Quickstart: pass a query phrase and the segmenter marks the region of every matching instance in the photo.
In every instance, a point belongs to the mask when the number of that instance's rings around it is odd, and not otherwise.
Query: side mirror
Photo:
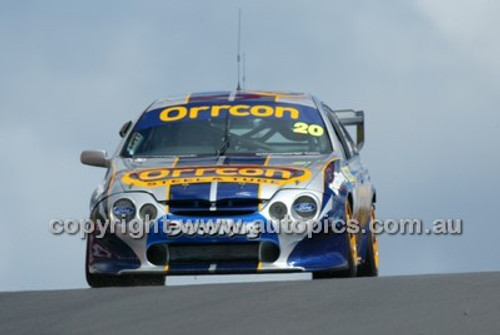
[[[110,166],[110,162],[108,158],[107,157],[106,151],[102,150],[86,150],[81,153],[80,159],[83,164],[92,166],[101,167],[106,167],[106,168]]]
[[[119,132],[120,137],[124,137],[130,128],[131,124],[132,126],[132,121],[128,121],[122,126]]]

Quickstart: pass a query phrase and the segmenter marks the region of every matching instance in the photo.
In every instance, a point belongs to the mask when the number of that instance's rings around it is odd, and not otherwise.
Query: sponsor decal
[[[267,184],[283,185],[293,183],[303,182],[309,180],[311,174],[309,170],[303,168],[249,165],[243,166],[218,166],[196,167],[181,167],[157,168],[133,171],[127,173],[122,177],[122,181],[128,185],[147,187],[155,187],[165,185],[187,184],[198,183],[209,183],[215,181],[221,182],[244,183]]]
[[[298,203],[294,205],[294,209],[298,212],[305,213],[310,213],[315,212],[317,207],[315,203],[301,202],[303,203]]]
[[[119,206],[113,208],[113,213],[118,216],[133,214],[135,211],[136,210],[132,207],[127,207],[129,206],[123,207]]]
[[[286,116],[290,117],[292,119],[299,119],[299,111],[296,107],[286,106],[254,105],[252,106],[244,104],[232,105],[223,105],[182,106],[184,105],[168,107],[162,110],[159,114],[159,119],[164,122],[171,122],[186,119],[196,119],[202,116],[220,117],[222,111],[228,111],[230,115],[237,117],[244,117],[248,116],[261,117],[269,117],[282,118]]]
[[[351,172],[347,166],[345,166],[341,168],[342,173],[349,182],[356,182],[357,180],[356,178]]]
[[[304,134],[308,134],[312,136],[319,137],[323,135],[324,133],[324,128],[321,126],[317,124],[308,124],[304,122],[298,122],[294,124],[293,132],[295,133]]]
[[[206,220],[202,219],[168,220],[164,228],[164,233],[170,238],[175,238],[180,236],[191,237],[210,237],[219,236],[236,237],[241,236],[253,239],[260,237],[264,227],[264,222],[259,220],[252,222],[245,222],[242,220],[236,220],[228,218],[221,218],[213,220],[211,219]]]

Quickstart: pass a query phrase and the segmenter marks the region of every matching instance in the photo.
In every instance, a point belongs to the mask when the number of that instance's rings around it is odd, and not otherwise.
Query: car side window
[[[345,139],[346,144],[349,149],[349,151],[351,154],[352,157],[358,153],[357,150],[356,146],[349,133],[343,125],[339,122],[339,127],[342,134]]]
[[[334,113],[328,106],[324,105],[323,104],[324,109],[328,112],[328,117],[338,138],[342,145],[346,158],[349,159],[355,155],[354,148],[352,144],[352,140],[351,139],[351,144],[346,137],[346,133],[345,129],[342,128],[342,126],[336,117]]]

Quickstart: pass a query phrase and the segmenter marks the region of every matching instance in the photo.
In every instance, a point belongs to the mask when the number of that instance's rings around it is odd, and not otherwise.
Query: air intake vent
[[[238,262],[257,262],[261,261],[266,262],[273,262],[277,260],[281,251],[278,246],[271,242],[263,241],[265,242],[231,243],[227,243],[187,244],[181,243],[159,244],[153,245],[148,249],[147,254],[148,261],[155,265],[160,266],[168,264],[210,263],[229,262],[237,261]]]

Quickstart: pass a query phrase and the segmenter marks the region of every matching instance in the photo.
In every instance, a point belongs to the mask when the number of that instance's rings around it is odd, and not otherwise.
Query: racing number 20
[[[309,124],[302,122],[298,122],[294,124],[294,127],[293,132],[303,134],[310,134],[310,135],[318,137],[323,135],[324,131],[323,127],[320,126],[316,124]]]

